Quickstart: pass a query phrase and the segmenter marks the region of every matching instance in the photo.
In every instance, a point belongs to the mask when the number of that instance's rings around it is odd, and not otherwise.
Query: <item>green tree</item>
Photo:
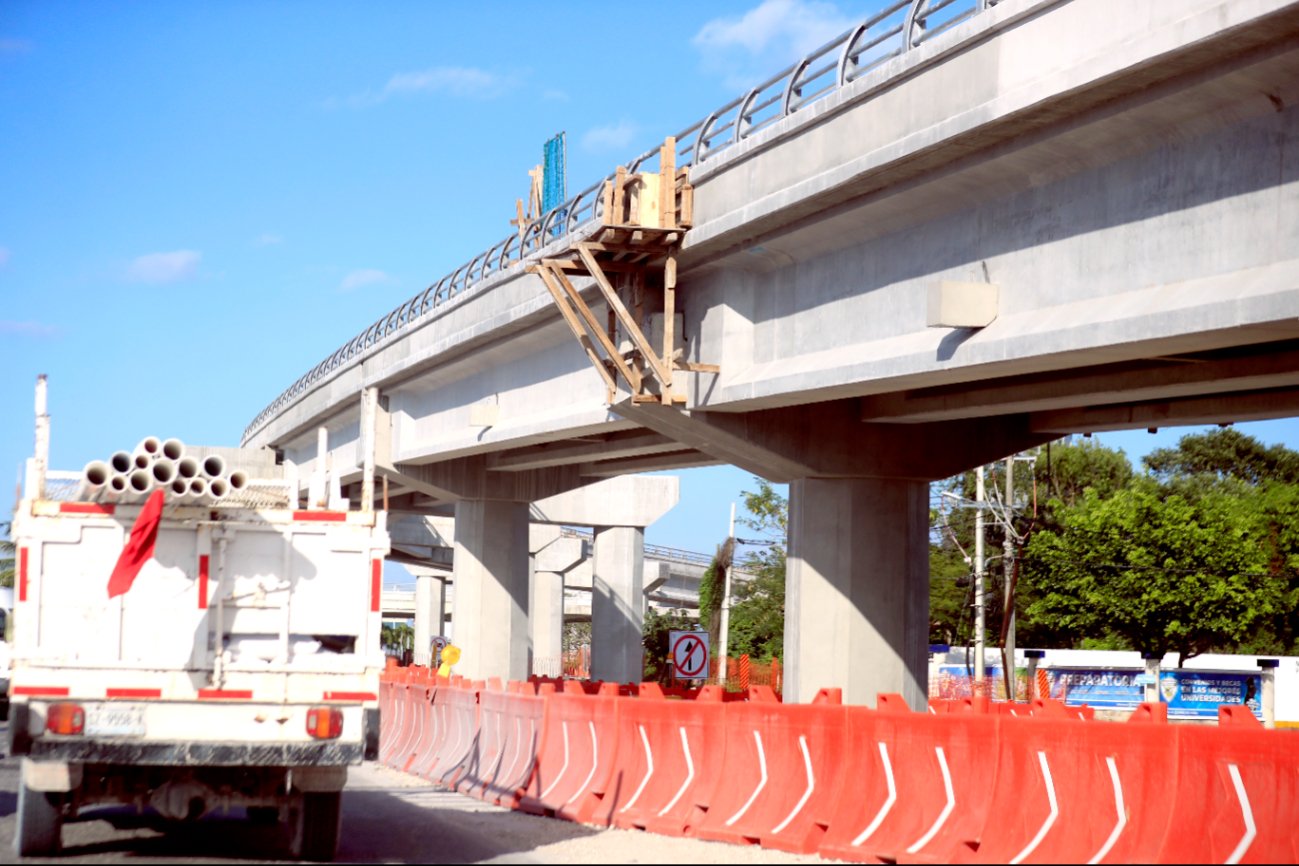
[[[732,596],[729,619],[728,650],[731,657],[746,654],[755,659],[769,659],[783,656],[786,565],[786,543],[788,527],[788,501],[766,480],[755,478],[758,490],[743,492],[745,510],[749,516],[740,519],[741,525],[755,532],[760,537],[746,540],[746,552],[733,577],[731,587]]]
[[[15,576],[15,561],[16,551],[14,543],[8,537],[11,527],[10,523],[0,524],[0,529],[5,537],[0,540],[0,586],[13,588]]]
[[[1060,529],[1037,532],[1030,541],[1025,568],[1038,593],[1027,609],[1035,619],[1066,634],[1154,653],[1177,651],[1180,665],[1192,656],[1247,639],[1253,630],[1285,611],[1284,582],[1269,578],[1266,524],[1247,499],[1213,491],[1194,500],[1166,493],[1154,480],[1141,478],[1105,499],[1091,488],[1081,502],[1060,512]]]
[[[1253,486],[1276,482],[1299,485],[1299,453],[1281,445],[1265,446],[1257,440],[1232,428],[1225,428],[1183,436],[1174,448],[1155,449],[1142,461],[1156,478],[1166,485],[1192,478],[1202,481],[1237,481]]]
[[[732,567],[734,544],[733,538],[728,540],[719,546],[701,580],[699,592],[700,621],[709,634],[713,658],[718,656],[722,605],[727,577]]]

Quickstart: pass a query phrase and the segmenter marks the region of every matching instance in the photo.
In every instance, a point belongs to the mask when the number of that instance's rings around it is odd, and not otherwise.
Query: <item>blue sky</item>
[[[37,373],[49,373],[54,468],[75,469],[153,434],[199,444],[236,444],[246,424],[289,383],[369,323],[509,233],[513,208],[548,137],[566,131],[571,195],[872,12],[878,3],[735,0],[654,5],[576,2],[547,7],[524,3],[139,2],[0,0],[0,454],[0,491],[16,480],[31,447],[32,388]],[[683,503],[647,534],[652,543],[709,551],[726,532],[729,503],[754,482],[740,469],[720,468],[683,473]],[[1265,440],[1299,446],[1299,421],[1241,427]],[[1101,437],[1138,457],[1169,433]],[[7,494],[0,501],[0,520],[11,510]]]

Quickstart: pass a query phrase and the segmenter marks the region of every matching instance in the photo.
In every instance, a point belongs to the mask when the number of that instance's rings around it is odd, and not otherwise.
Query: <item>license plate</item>
[[[144,708],[138,705],[109,705],[87,709],[84,733],[88,736],[138,737],[145,735]]]

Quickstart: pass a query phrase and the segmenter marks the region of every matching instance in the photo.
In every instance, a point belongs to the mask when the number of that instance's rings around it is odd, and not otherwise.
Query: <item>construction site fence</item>
[[[1223,705],[1216,727],[1168,725],[1166,704],[1141,704],[1128,723],[1097,721],[1088,712],[1050,699],[997,703],[982,697],[930,700],[925,707],[910,708],[899,695],[879,694],[873,707],[844,705],[839,689],[822,689],[809,704],[785,703],[766,685],[735,694],[719,686],[663,688],[655,684],[554,680],[510,682],[439,678],[425,667],[392,667],[380,678],[380,760],[389,766],[499,806],[598,827],[615,826],[861,862],[1295,862],[1299,854],[1299,753],[1293,733],[1266,730],[1240,706]]]

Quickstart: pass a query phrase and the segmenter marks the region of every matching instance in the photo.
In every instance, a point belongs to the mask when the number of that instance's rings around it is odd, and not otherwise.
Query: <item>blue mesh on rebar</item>
[[[545,143],[543,159],[542,213],[545,214],[567,201],[565,172],[566,152],[565,133],[561,132]],[[560,213],[552,224],[552,229],[557,235],[564,225],[566,214]]]

